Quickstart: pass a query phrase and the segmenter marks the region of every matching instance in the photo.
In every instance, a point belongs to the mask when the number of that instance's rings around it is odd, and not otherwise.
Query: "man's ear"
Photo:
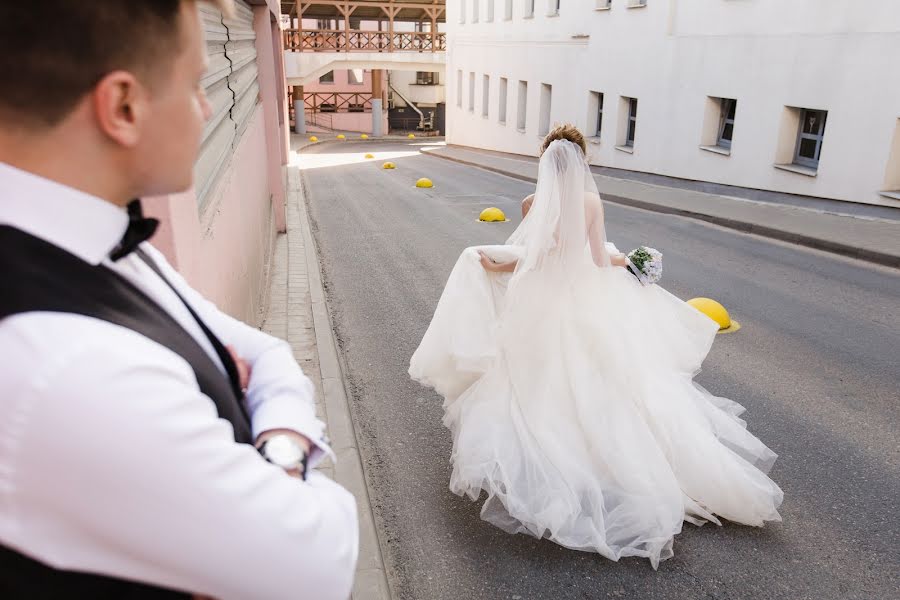
[[[100,80],[91,92],[94,115],[101,130],[111,141],[125,147],[134,147],[140,140],[142,126],[147,110],[147,95],[145,89],[132,73],[120,70],[109,73]]]

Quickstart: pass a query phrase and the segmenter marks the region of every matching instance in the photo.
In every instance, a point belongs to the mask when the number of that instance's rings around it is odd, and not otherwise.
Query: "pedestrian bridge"
[[[375,69],[432,72],[443,71],[445,65],[446,33],[438,30],[445,16],[444,0],[316,0],[298,1],[282,0],[282,9],[288,25],[282,32],[287,83],[292,86],[301,86],[332,70],[353,69]],[[316,26],[310,27],[314,17]]]

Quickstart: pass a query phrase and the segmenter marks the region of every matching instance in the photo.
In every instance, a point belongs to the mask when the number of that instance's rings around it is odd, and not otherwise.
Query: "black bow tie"
[[[111,260],[117,261],[131,253],[137,248],[139,244],[151,238],[155,232],[159,224],[158,220],[154,218],[144,218],[141,203],[139,199],[135,199],[127,205],[127,209],[129,217],[129,224],[119,244],[111,251],[110,256]]]

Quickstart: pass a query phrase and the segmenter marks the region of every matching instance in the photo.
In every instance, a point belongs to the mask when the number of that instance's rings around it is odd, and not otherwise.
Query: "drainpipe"
[[[419,124],[420,128],[424,129],[424,115],[422,111],[417,107],[394,87],[393,83],[389,81],[389,87],[410,107],[419,114],[420,118],[420,122]]]

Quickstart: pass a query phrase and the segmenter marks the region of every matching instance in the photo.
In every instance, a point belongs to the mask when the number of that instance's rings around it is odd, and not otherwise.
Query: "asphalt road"
[[[563,549],[548,541],[504,533],[479,519],[479,505],[448,491],[450,436],[441,424],[441,398],[407,378],[408,362],[427,326],[448,275],[461,249],[472,244],[501,243],[519,222],[518,202],[534,189],[527,183],[416,153],[424,142],[351,142],[314,146],[303,153],[304,179],[326,287],[352,397],[353,411],[394,595],[403,599],[558,599],[569,598],[690,599],[900,599],[900,272],[684,219],[607,203],[607,235],[623,250],[647,242],[667,256],[663,285],[680,297],[709,296],[721,301],[744,328],[719,337],[697,380],[709,390],[745,404],[750,429],[780,455],[771,475],[784,489],[783,522],[758,529],[735,525],[695,527],[687,524],[675,544],[675,556],[654,572],[646,560],[626,559],[616,564],[597,555]],[[513,221],[501,225],[476,222],[480,210],[491,205],[504,209]],[[434,180],[434,189],[416,189],[413,182],[423,175]],[[393,172],[379,168],[387,155],[399,166]],[[375,152],[376,160],[362,159],[363,152]]]

